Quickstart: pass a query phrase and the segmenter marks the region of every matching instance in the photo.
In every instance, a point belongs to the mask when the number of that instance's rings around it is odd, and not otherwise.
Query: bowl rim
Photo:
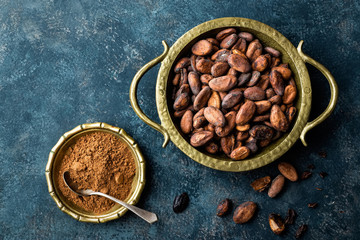
[[[311,108],[311,84],[309,74],[304,62],[301,58],[293,44],[283,35],[272,27],[258,21],[251,19],[235,17],[228,17],[226,18],[220,18],[205,22],[193,28],[181,36],[170,49],[167,55],[161,64],[158,74],[156,86],[156,101],[157,109],[162,126],[168,131],[171,141],[182,151],[193,160],[205,166],[218,170],[234,172],[248,171],[254,169],[264,166],[274,161],[287,152],[290,148],[299,138],[302,130],[305,126],[308,120]],[[266,153],[260,153],[251,158],[240,161],[233,160],[214,155],[206,154],[191,146],[181,135],[174,124],[168,108],[167,95],[167,85],[170,72],[174,62],[185,47],[193,40],[203,34],[216,29],[228,27],[247,28],[268,36],[278,43],[284,50],[290,58],[293,63],[299,77],[298,98],[300,109],[298,109],[297,117],[292,129],[282,141],[275,145]]]
[[[145,159],[141,152],[139,147],[135,140],[122,129],[102,122],[98,122],[94,123],[88,123],[80,125],[62,135],[54,147],[50,151],[45,171],[46,179],[50,196],[51,196],[60,210],[66,213],[75,219],[84,222],[101,223],[120,218],[129,210],[121,205],[119,208],[105,214],[82,214],[61,200],[56,191],[54,180],[53,168],[57,155],[62,147],[74,136],[86,131],[87,132],[95,131],[109,132],[121,138],[128,146],[134,154],[136,163],[138,167],[137,173],[138,173],[136,185],[133,186],[134,191],[130,197],[126,202],[130,204],[135,205],[139,200],[145,185]]]

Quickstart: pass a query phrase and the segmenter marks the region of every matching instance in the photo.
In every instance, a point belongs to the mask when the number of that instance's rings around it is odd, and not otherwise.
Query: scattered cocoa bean
[[[268,196],[272,198],[276,197],[281,191],[283,188],[285,181],[285,180],[284,176],[280,174],[280,175],[277,176],[272,182],[268,192]]]
[[[189,197],[187,193],[186,192],[182,193],[182,194],[175,197],[173,205],[173,211],[176,213],[180,213],[184,211],[188,205],[189,203]]]
[[[238,206],[235,210],[233,216],[233,221],[238,224],[242,224],[248,222],[254,215],[256,211],[257,207],[256,203],[255,203],[251,201],[247,201]]]
[[[269,215],[269,224],[271,229],[275,234],[279,235],[285,230],[285,226],[282,219],[280,215],[272,213],[272,214]]]
[[[261,192],[265,190],[270,184],[271,183],[271,179],[270,176],[268,176],[261,178],[257,179],[250,184],[252,188],[256,191]]]
[[[295,182],[296,181],[298,180],[298,175],[294,166],[289,163],[285,162],[282,162],[278,164],[278,168],[282,175],[291,181]]]
[[[217,207],[216,215],[220,217],[221,217],[227,214],[231,209],[231,204],[232,206],[231,200],[226,198],[227,199],[222,200]]]

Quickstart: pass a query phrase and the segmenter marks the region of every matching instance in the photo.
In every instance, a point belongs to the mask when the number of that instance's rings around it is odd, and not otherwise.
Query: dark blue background
[[[115,1],[105,0],[91,1],[67,0],[21,1],[1,0],[0,8],[0,239],[110,239],[114,238],[131,239],[281,239],[270,231],[267,219],[269,213],[276,212],[284,216],[288,208],[294,208],[298,213],[297,223],[286,231],[285,238],[292,239],[297,227],[304,222],[310,226],[304,239],[358,239],[360,215],[359,159],[360,73],[360,5],[359,1],[192,1]],[[286,184],[286,190],[276,199],[271,199],[264,193],[255,193],[249,185],[252,180],[269,174],[274,178],[278,173],[275,163],[254,171],[243,173],[229,173],[212,170],[192,161],[171,143],[164,149],[160,148],[164,137],[139,120],[130,106],[128,93],[131,80],[139,68],[162,52],[161,40],[166,40],[171,45],[185,32],[204,21],[227,16],[245,17],[261,21],[280,31],[296,46],[301,39],[305,40],[304,52],[325,65],[332,73],[338,82],[340,93],[337,107],[331,117],[307,135],[309,147],[304,148],[299,141],[282,159],[292,162],[301,173],[311,162],[316,166],[313,176],[305,181]],[[138,206],[158,213],[159,221],[151,226],[130,212],[118,220],[98,225],[78,222],[60,211],[48,193],[44,172],[49,151],[63,133],[82,123],[102,121],[123,128],[137,140],[147,160],[147,185]],[[258,202],[259,210],[254,220],[244,225],[233,224],[231,215],[222,219],[215,216],[216,204],[225,197],[233,199],[235,204],[250,200]],[[309,67],[313,90],[312,119],[321,113],[327,105],[330,94],[326,79],[315,68]],[[142,108],[153,119],[158,120],[155,102],[155,85],[158,66],[146,75],[140,84],[138,97]],[[173,197],[184,191],[189,193],[191,203],[185,212],[177,215],[172,212]],[[310,209],[306,206],[310,202],[319,202],[319,208]],[[328,153],[327,158],[321,158],[318,153],[322,149]],[[322,170],[330,175],[322,180],[318,174]],[[324,191],[317,191],[314,187],[321,187]]]

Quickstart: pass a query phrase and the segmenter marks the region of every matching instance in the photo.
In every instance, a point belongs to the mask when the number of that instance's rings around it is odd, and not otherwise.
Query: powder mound
[[[131,192],[131,187],[136,171],[136,167],[133,155],[126,143],[122,142],[119,138],[112,134],[103,132],[93,132],[80,137],[67,149],[61,162],[58,174],[56,178],[59,188],[64,197],[70,202],[86,211],[99,214],[110,210],[116,203],[103,197],[97,196],[81,197],[71,191],[65,184],[62,176],[65,171],[69,171],[73,182],[77,184],[80,189],[91,189],[95,191],[99,191],[110,195],[121,200],[125,200]]]

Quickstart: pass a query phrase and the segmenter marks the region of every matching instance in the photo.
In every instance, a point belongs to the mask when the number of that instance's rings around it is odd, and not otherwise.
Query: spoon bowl
[[[139,208],[124,202],[109,195],[99,192],[94,191],[90,189],[79,189],[77,184],[71,179],[69,171],[65,171],[63,175],[63,178],[66,185],[70,190],[80,196],[87,196],[96,195],[100,196],[105,197],[121,205],[134,213],[149,223],[153,223],[157,221],[158,220],[157,215],[153,213]]]

